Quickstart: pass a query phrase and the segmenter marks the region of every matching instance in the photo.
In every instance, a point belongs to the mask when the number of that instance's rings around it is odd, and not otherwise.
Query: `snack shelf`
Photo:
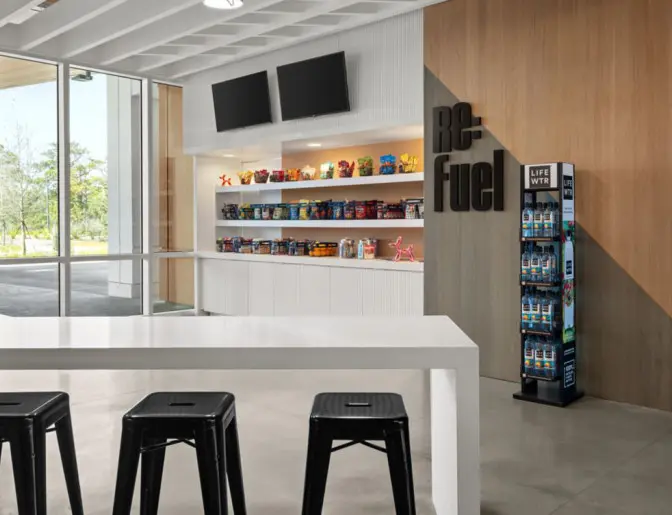
[[[285,182],[244,185],[236,185],[216,188],[216,193],[221,194],[238,193],[280,190],[311,189],[333,187],[341,187],[407,183],[424,181],[424,171],[404,174],[378,175],[367,177],[339,178],[307,181],[289,182]]]
[[[219,227],[278,228],[348,228],[352,229],[357,228],[420,228],[424,227],[424,219],[395,219],[385,220],[371,219],[369,220],[300,220],[296,221],[288,220],[268,220],[264,221],[252,220],[218,220],[215,224]]]
[[[345,259],[334,257],[319,257],[299,256],[226,253],[210,251],[211,252],[197,252],[198,257],[202,259],[215,259],[233,261],[287,264],[347,268],[372,269],[414,272],[423,272],[424,268],[424,263],[420,261],[411,262],[407,261],[393,262],[395,261],[384,259],[365,260],[355,259]]]

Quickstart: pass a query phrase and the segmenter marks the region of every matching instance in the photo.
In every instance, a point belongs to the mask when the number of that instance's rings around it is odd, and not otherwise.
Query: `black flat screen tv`
[[[283,121],[336,113],[350,111],[350,106],[345,55],[344,51],[278,67],[277,72]]]
[[[220,132],[272,122],[267,71],[261,72],[212,85],[213,96],[217,131]]]

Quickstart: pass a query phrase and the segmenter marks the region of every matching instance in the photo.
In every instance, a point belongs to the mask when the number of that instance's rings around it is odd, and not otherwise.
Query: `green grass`
[[[104,241],[74,240],[71,243],[71,249],[72,255],[82,256],[83,255],[106,255],[108,252],[108,243]],[[22,250],[20,245],[11,244],[13,245],[0,245],[0,258],[44,257],[54,257],[58,255],[58,251],[39,251],[37,252],[29,250],[26,256],[22,255]]]

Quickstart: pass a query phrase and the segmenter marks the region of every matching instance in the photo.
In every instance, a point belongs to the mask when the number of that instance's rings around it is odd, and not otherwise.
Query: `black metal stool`
[[[309,440],[302,515],[320,515],[322,511],[328,471],[331,453],[357,444],[361,444],[387,454],[397,515],[416,515],[409,435],[409,423],[402,396],[390,393],[322,393],[315,397],[310,420]],[[332,448],[333,440],[350,440],[350,442]],[[385,449],[372,443],[367,440],[385,440]]]
[[[203,392],[185,393],[184,392],[151,393],[124,416],[113,515],[130,515],[139,460],[142,453],[141,494],[141,515],[157,515],[166,446],[184,442],[196,449],[205,515],[226,515],[228,511],[226,483],[227,473],[235,515],[246,515],[246,510],[237,427],[234,395],[229,393]]]
[[[17,501],[19,515],[43,515],[47,513],[46,485],[46,433],[56,431],[72,513],[78,515],[84,515],[76,458],[68,394],[60,392],[22,392],[18,393],[0,393],[0,458],[4,441],[10,443]]]

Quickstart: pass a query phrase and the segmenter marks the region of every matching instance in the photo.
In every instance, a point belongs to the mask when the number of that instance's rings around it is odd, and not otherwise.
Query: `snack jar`
[[[391,155],[385,155],[380,157],[380,175],[390,175],[396,173],[396,160],[395,156]]]
[[[305,181],[309,180],[313,180],[315,177],[315,168],[309,167],[311,166],[307,166],[302,169],[301,170],[301,180]]]
[[[253,211],[253,220],[258,221],[262,220],[263,218],[263,205],[261,204],[252,204],[251,207]]]
[[[233,238],[228,237],[230,238],[224,238],[223,241],[223,252],[228,253],[232,253],[236,250],[234,250],[234,245]]]
[[[239,172],[238,175],[240,182],[241,185],[250,185],[252,179],[254,175],[254,173],[250,171],[247,171],[243,172]]]
[[[334,164],[330,162],[325,162],[327,163],[323,163],[320,167],[320,179],[324,180],[329,179],[333,179],[334,175]]]
[[[255,183],[260,184],[262,184],[267,183],[269,176],[269,172],[265,169],[261,169],[263,170],[258,170],[254,172]]]
[[[285,180],[285,171],[283,170],[273,170],[270,176],[270,182],[275,183],[284,182]]]
[[[261,255],[270,255],[271,251],[271,241],[267,240],[255,239],[253,242],[253,253]]]
[[[334,220],[340,220],[344,219],[344,210],[345,202],[341,201],[332,201],[329,205],[329,219]]]
[[[239,209],[238,212],[238,219],[241,220],[253,220],[254,218],[254,209],[248,204],[242,204]]]
[[[344,219],[348,220],[352,220],[356,219],[356,202],[354,201],[346,201],[344,204],[343,211],[344,215]]]
[[[273,211],[272,219],[276,221],[281,220],[288,220],[288,209],[286,204],[276,204]]]
[[[420,205],[424,203],[424,200],[420,198],[416,198],[414,199],[404,199],[403,204],[404,218],[409,219],[420,219]],[[423,211],[424,214],[424,208]]]
[[[273,240],[271,247],[271,255],[288,255],[288,248],[289,242],[286,240]]]
[[[358,159],[358,169],[360,177],[367,177],[373,175],[373,171],[374,165],[372,156],[366,156]]]
[[[217,252],[224,252],[223,247],[223,238],[217,238],[216,243],[217,248]]]
[[[289,256],[307,256],[307,242],[304,240],[295,241],[297,240],[291,240],[289,243]]]
[[[239,253],[244,254],[252,254],[253,252],[253,241],[250,239],[241,239],[240,242]]]
[[[300,204],[295,202],[289,204],[288,209],[289,216],[289,220],[296,221],[300,220]]]
[[[274,212],[275,208],[275,204],[264,204],[262,207],[262,220],[267,221],[269,221],[273,219]]]
[[[339,244],[339,257],[345,259],[353,259],[357,257],[356,246],[354,240],[345,238],[341,240]]]
[[[299,219],[302,220],[309,220],[310,218],[311,210],[311,206],[310,202],[306,201],[301,201],[299,204]]]
[[[354,169],[355,165],[354,160],[351,164],[344,160],[340,160],[338,164],[339,170],[339,178],[349,178],[353,177]]]
[[[301,170],[297,169],[288,169],[285,173],[285,181],[288,182],[296,182],[300,180],[301,178]]]

